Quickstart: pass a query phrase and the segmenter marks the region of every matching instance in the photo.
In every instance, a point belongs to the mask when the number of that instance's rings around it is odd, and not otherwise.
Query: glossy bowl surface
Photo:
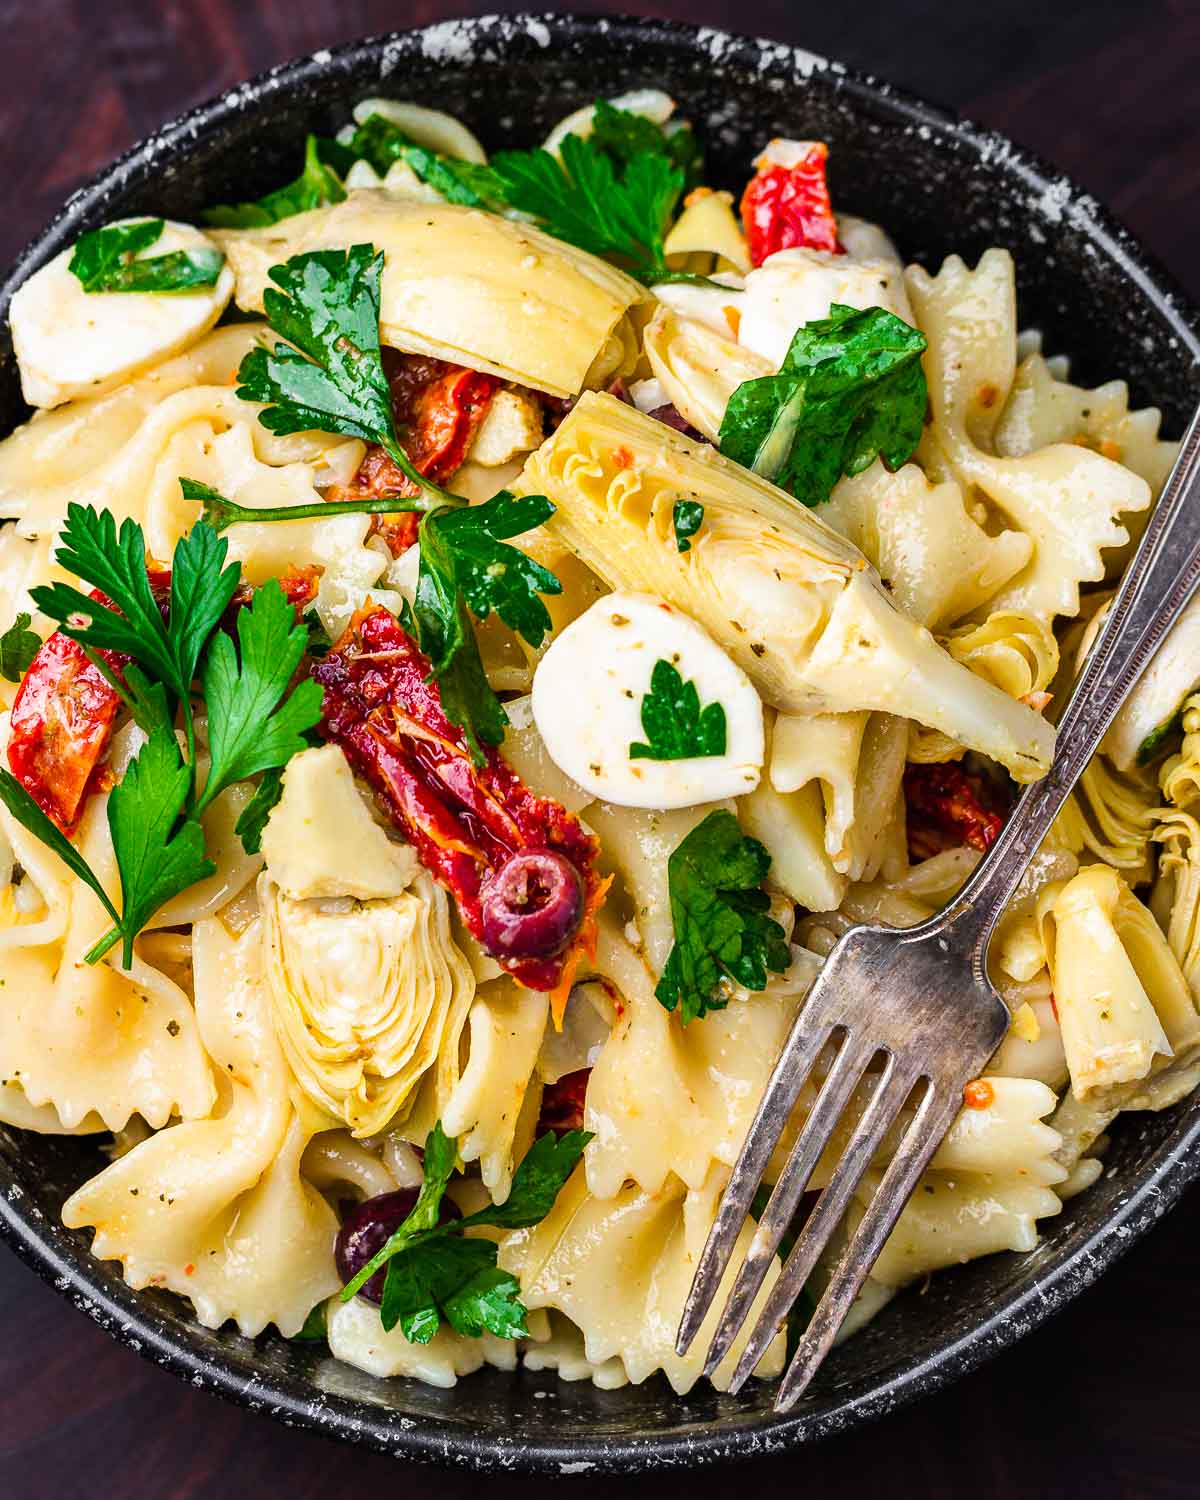
[[[972,263],[990,244],[1008,246],[1017,258],[1022,324],[1042,328],[1049,353],[1070,352],[1074,377],[1090,384],[1121,375],[1130,382],[1135,404],[1161,406],[1168,434],[1181,431],[1196,393],[1197,321],[1170,279],[1100,206],[1023,149],[890,87],[791,47],[664,22],[545,15],[484,18],[380,37],[282,66],[192,111],[128,153],[75,195],[8,273],[0,298],[0,434],[25,418],[6,323],[8,299],[24,277],[86,230],[122,215],[147,211],[187,219],[205,204],[253,196],[294,173],[297,143],[308,128],[332,133],[358,98],[380,92],[442,106],[464,117],[489,146],[535,144],[562,115],[597,96],[647,84],[668,88],[700,129],[717,183],[737,187],[754,152],[774,133],[829,140],[833,199],[842,209],[884,223],[908,258],[933,266],[955,251]],[[786,1418],[772,1414],[772,1386],[755,1384],[738,1399],[700,1391],[679,1399],[661,1379],[610,1393],[532,1373],[479,1372],[446,1392],[408,1381],[380,1381],[325,1357],[313,1346],[200,1328],[170,1294],[129,1291],[114,1265],[91,1260],[85,1235],[61,1228],[58,1209],[71,1190],[103,1163],[87,1140],[28,1136],[0,1127],[0,1233],[46,1278],[116,1337],[194,1383],[285,1421],[403,1456],[497,1470],[562,1473],[636,1470],[763,1455],[847,1429],[951,1380],[1021,1336],[1089,1283],[1166,1210],[1197,1171],[1200,1098],[1158,1116],[1126,1116],[1118,1126],[1103,1178],[1050,1225],[1042,1245],[1030,1255],[997,1257],[934,1277],[924,1295],[901,1297],[830,1359],[804,1402]]]

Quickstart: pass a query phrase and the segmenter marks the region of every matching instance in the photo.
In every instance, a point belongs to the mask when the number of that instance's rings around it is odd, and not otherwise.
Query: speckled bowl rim
[[[782,1416],[752,1413],[745,1422],[720,1421],[707,1430],[614,1439],[583,1436],[552,1443],[471,1431],[432,1417],[408,1417],[317,1390],[307,1381],[245,1379],[226,1358],[196,1351],[176,1326],[155,1317],[141,1296],[123,1283],[97,1280],[90,1254],[61,1224],[49,1222],[16,1184],[0,1184],[0,1237],[44,1279],[119,1341],[194,1385],[282,1422],[397,1456],[485,1471],[520,1473],[633,1473],[661,1467],[696,1466],[781,1452],[878,1418],[970,1371],[1032,1330],[1090,1284],[1176,1203],[1184,1188],[1200,1173],[1200,1098],[1196,1099],[1105,1223],[1016,1294],[1003,1297],[971,1329],[927,1354],[900,1363],[886,1377],[821,1409]],[[727,49],[757,48],[763,72],[830,73],[838,88],[909,125],[947,131],[982,160],[997,162],[1019,179],[1052,220],[1072,222],[1160,312],[1200,367],[1200,319],[1172,277],[1117,219],[1067,177],[1011,140],[884,82],[798,48],[680,22],[617,15],[518,14],[465,19],[374,36],[282,64],[194,108],[133,147],[73,194],[43,232],[30,241],[0,285],[0,320],[19,284],[74,238],[79,221],[111,191],[165,158],[186,157],[189,144],[256,102],[320,76],[335,62],[390,54],[398,65],[417,45],[425,58],[462,56],[476,43],[502,46],[517,35],[531,36],[541,47],[618,32],[706,50],[716,65]]]

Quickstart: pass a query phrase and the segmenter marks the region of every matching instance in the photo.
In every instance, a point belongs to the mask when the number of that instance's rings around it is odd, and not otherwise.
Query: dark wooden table
[[[1155,1233],[1051,1324],[953,1388],[877,1425],[787,1459],[760,1463],[735,1474],[745,1492],[994,1497],[1191,1497],[1200,1494],[1196,1356],[1200,1333],[1196,1246],[1200,1239],[1200,1195],[1193,1193]],[[857,0],[677,0],[643,9],[777,37],[879,73],[957,108],[1039,150],[1112,205],[1200,300],[1200,127],[1194,82],[1200,63],[1200,6],[1187,0],[1066,4],[1064,0]],[[402,1473],[389,1461],[281,1428],[187,1387],[117,1346],[0,1249],[0,1496],[36,1500],[227,1500],[230,1495],[359,1500],[412,1482],[438,1500],[478,1491],[478,1478],[429,1470]],[[169,116],[278,60],[370,33],[461,13],[518,7],[439,0],[151,0],[0,0],[0,182],[4,183],[0,263],[6,262],[77,182]],[[736,1477],[721,1470],[686,1481],[696,1494],[716,1496]],[[535,1481],[489,1480],[493,1500],[539,1488]],[[612,1495],[620,1482],[576,1480],[578,1500]],[[679,1485],[650,1477],[636,1482],[641,1495]]]

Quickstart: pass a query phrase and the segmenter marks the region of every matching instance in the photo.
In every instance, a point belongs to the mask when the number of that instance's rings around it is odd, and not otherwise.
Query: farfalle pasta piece
[[[1054,1158],[1062,1140],[1057,1131],[1044,1122],[1058,1107],[1055,1092],[1044,1083],[1033,1078],[997,1076],[989,1072],[971,1086],[971,1103],[963,1106],[931,1162],[931,1169],[952,1173],[979,1173],[994,1177],[1009,1177],[1046,1186],[1059,1184],[1068,1175]]]
[[[1022,456],[1054,443],[1073,443],[1094,449],[1145,479],[1155,499],[1161,491],[1179,450],[1179,443],[1159,438],[1161,415],[1157,408],[1130,410],[1128,384],[1122,380],[1113,380],[1089,390],[1057,377],[1039,350],[1021,359],[994,435],[996,452],[1003,457]]]
[[[381,340],[386,346],[450,361],[566,399],[631,367],[636,351],[631,332],[621,326],[628,310],[646,296],[639,284],[607,263],[524,223],[460,206],[401,201],[380,190],[360,190],[335,206],[295,215],[266,228],[217,233],[237,277],[236,299],[241,308],[260,312],[271,267],[305,252],[369,243],[386,256],[381,285]]]
[[[857,546],[878,570],[899,609],[936,632],[984,607],[1029,562],[1034,548],[1028,536],[1013,529],[990,534],[967,506],[961,487],[952,479],[933,483],[916,464],[907,464],[891,474],[878,459],[859,475],[841,479],[820,511],[820,518]]]
[[[1030,1178],[1016,1175],[993,1175],[927,1170],[906,1205],[872,1270],[872,1278],[886,1286],[901,1287],[933,1271],[1004,1250],[1030,1251],[1038,1244],[1038,1220],[1059,1214],[1063,1203],[1053,1188]],[[863,1203],[879,1181],[877,1174],[870,1172],[857,1196]]]
[[[802,954],[792,972],[774,979],[766,991],[747,997],[734,996],[727,1007],[684,1029],[656,1000],[653,982],[662,965],[631,947],[611,921],[602,919],[595,968],[620,995],[615,1025],[595,1058],[585,1098],[584,1126],[596,1135],[584,1154],[588,1183],[595,1196],[609,1199],[629,1180],[651,1193],[659,1193],[672,1173],[694,1188],[704,1183],[713,1162],[732,1165],[800,1001],[817,970],[816,959]]]
[[[834,871],[852,881],[872,879],[879,873],[892,824],[900,812],[901,788],[908,734],[907,721],[893,715],[860,713],[776,716],[768,756],[770,790],[779,795],[796,794],[815,783],[819,787],[824,809],[824,849]],[[787,857],[780,828],[771,839],[761,835],[775,857]],[[829,908],[795,897],[812,911]],[[741,802],[753,806],[753,796]],[[755,795],[763,794],[764,782]]]
[[[925,359],[934,423],[923,444],[932,461],[947,464],[963,485],[973,485],[1034,543],[1032,560],[990,602],[990,608],[1018,610],[1050,621],[1057,614],[1078,614],[1080,584],[1105,578],[1104,549],[1125,544],[1130,536],[1118,518],[1124,513],[1145,511],[1150,503],[1150,486],[1137,474],[1101,454],[1072,443],[1053,444],[1021,457],[996,456],[996,427],[1014,378],[1016,361],[1015,281],[1010,253],[991,248],[971,272],[957,255],[948,258],[935,278],[916,265],[905,276],[918,323],[929,342]]]
[[[409,888],[390,898],[362,901],[352,899],[296,900],[277,887],[268,871],[259,882],[265,978],[279,1037],[295,1077],[310,1100],[326,1115],[349,1126],[356,1137],[372,1136],[404,1111],[420,1081],[446,1046],[456,1048],[475,990],[473,974],[451,935],[448,897],[423,870],[415,876]]]
[[[187,1120],[142,1142],[73,1194],[62,1210],[68,1228],[94,1228],[93,1254],[120,1261],[130,1286],[163,1286],[190,1299],[202,1324],[217,1328],[229,1318],[249,1337],[273,1323],[287,1337],[299,1331],[312,1307],[341,1285],[332,1258],[337,1219],[320,1194],[301,1178],[301,1155],[319,1124],[310,1111],[298,1110],[289,1097],[289,1070],[275,1036],[262,971],[261,939],[255,923],[239,938],[231,938],[216,917],[198,923],[193,932],[198,1024],[222,1080],[222,1098],[212,1118]]]
[[[587,1360],[596,1367],[618,1358],[631,1382],[639,1383],[661,1370],[678,1394],[686,1393],[700,1377],[706,1348],[752,1238],[752,1225],[743,1227],[715,1303],[688,1355],[679,1356],[673,1342],[696,1263],[714,1219],[725,1176],[718,1168],[698,1188],[689,1192],[674,1178],[655,1194],[629,1183],[605,1200],[592,1196],[583,1169],[579,1167],[562,1189],[552,1210],[538,1226],[508,1234],[500,1245],[499,1265],[520,1277],[522,1302],[531,1309],[554,1309],[581,1330]],[[711,1379],[723,1390],[779,1272],[777,1262],[769,1270],[741,1333]],[[780,1331],[754,1373],[769,1379],[783,1368],[785,1335]]]
[[[0,822],[25,873],[22,885],[33,882],[38,896],[25,910],[9,895],[0,934],[6,984],[0,1011],[0,1079],[17,1081],[31,1107],[51,1106],[68,1130],[95,1115],[111,1130],[121,1129],[135,1112],[157,1128],[177,1114],[186,1119],[207,1115],[216,1098],[213,1074],[199,1035],[188,995],[161,969],[147,961],[139,942],[130,969],[119,968],[115,951],[93,966],[82,957],[112,924],[92,892],[70,877],[54,855],[0,810]],[[74,841],[110,894],[118,890],[115,863],[106,818],[107,796],[93,796]]]
[[[464,1162],[479,1162],[481,1178],[493,1203],[507,1201],[515,1164],[532,1144],[542,1087],[534,1072],[549,1016],[549,997],[543,992],[527,990],[505,974],[479,990],[468,1013],[466,1059],[459,1081],[442,1106],[441,1117],[444,1132],[457,1139],[459,1155]]]
[[[1064,884],[1047,885],[1038,898],[1037,910],[1073,1092],[1079,1100],[1146,1078],[1157,1058],[1169,1058],[1200,1040],[1200,1016],[1178,961],[1149,911],[1135,898],[1118,874],[1107,867],[1093,864]]]
[[[789,712],[850,712],[869,708],[916,718],[1003,762],[1019,780],[1035,779],[1047,766],[1054,732],[1042,719],[954,662],[923,628],[894,608],[865,557],[782,491],[610,396],[588,392],[549,440],[530,458],[516,487],[522,493],[547,493],[558,509],[549,525],[612,586],[657,595],[698,620],[744,669],[770,705]],[[677,550],[673,520],[675,502],[684,499],[703,505],[704,521],[686,554]]]

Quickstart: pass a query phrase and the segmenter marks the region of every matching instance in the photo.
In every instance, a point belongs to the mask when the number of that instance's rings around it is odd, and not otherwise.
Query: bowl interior
[[[988,245],[1005,245],[1016,255],[1022,324],[1042,328],[1048,353],[1070,353],[1076,380],[1128,379],[1135,404],[1162,407],[1166,432],[1177,434],[1191,409],[1198,344],[1187,311],[1166,277],[1094,204],[1009,143],[794,49],[665,23],[546,16],[448,23],[323,54],[273,72],[164,129],[83,190],[23,256],[0,292],[0,316],[17,283],[81,232],[118,216],[147,211],[187,219],[208,203],[254,196],[294,174],[303,132],[336,130],[356,100],[375,92],[451,108],[490,146],[535,144],[569,109],[641,84],[666,87],[699,129],[717,185],[739,188],[753,154],[774,133],[825,139],[831,143],[831,188],[839,208],[883,223],[907,257],[934,267],[953,252],[972,263]],[[62,1200],[103,1162],[87,1141],[29,1136],[0,1127],[0,1227],[37,1268],[132,1344],[198,1382],[281,1417],[389,1450],[473,1465],[555,1470],[572,1464],[613,1470],[763,1452],[847,1426],[951,1377],[1018,1336],[1089,1280],[1171,1203],[1191,1173],[1200,1106],[1193,1101],[1161,1115],[1126,1117],[1117,1129],[1105,1176],[1051,1225],[1040,1248],[1027,1256],[1001,1256],[935,1277],[922,1296],[902,1296],[830,1359],[805,1401],[785,1420],[771,1415],[772,1388],[754,1385],[738,1399],[700,1391],[677,1398],[662,1379],[611,1393],[530,1373],[479,1372],[447,1393],[407,1381],[382,1381],[338,1364],[310,1345],[201,1329],[167,1293],[130,1293],[113,1265],[90,1261],[84,1236],[60,1228]],[[25,418],[5,320],[0,327],[0,433]]]

